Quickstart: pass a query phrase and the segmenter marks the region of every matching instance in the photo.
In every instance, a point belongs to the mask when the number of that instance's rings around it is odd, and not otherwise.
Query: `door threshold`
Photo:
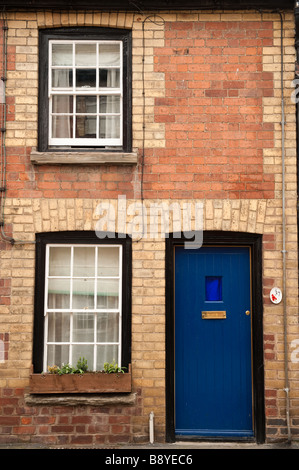
[[[212,443],[250,443],[248,444],[256,443],[256,439],[253,437],[226,437],[228,438],[220,437],[214,437],[208,436],[210,437],[196,436],[181,436],[175,438],[175,443],[185,442],[200,443],[200,442],[205,443],[211,442]]]

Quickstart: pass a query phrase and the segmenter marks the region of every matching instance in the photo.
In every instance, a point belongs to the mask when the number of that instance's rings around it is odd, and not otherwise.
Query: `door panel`
[[[212,436],[253,436],[252,403],[251,336],[250,248],[245,247],[205,247],[189,250],[178,246],[175,250],[175,431],[177,435]]]

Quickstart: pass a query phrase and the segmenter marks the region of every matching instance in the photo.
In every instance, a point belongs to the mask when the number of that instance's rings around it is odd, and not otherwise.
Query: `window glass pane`
[[[56,279],[50,278],[48,281],[48,308],[53,309],[66,309],[70,308],[70,279]]]
[[[97,342],[119,342],[119,314],[116,312],[109,313],[97,313]]]
[[[116,66],[120,65],[120,45],[118,44],[100,44],[99,47],[99,62],[100,66],[104,65],[105,66]]]
[[[100,99],[100,113],[119,113],[120,111],[120,97],[118,96],[101,96]]]
[[[58,113],[62,114],[71,113],[73,112],[73,97],[68,95],[53,95],[52,100],[52,112],[54,113]]]
[[[67,247],[49,247],[50,254],[49,263],[49,276],[70,276],[71,251],[71,248]]]
[[[55,138],[72,138],[73,118],[72,116],[63,116],[55,115],[57,116],[52,116],[52,137]]]
[[[55,69],[53,70],[52,71],[52,87],[55,88],[69,88],[73,86],[73,74],[72,70],[66,69]]]
[[[76,113],[88,114],[89,113],[96,113],[97,111],[97,97],[95,96],[77,96],[76,99]]]
[[[114,359],[116,363],[117,361],[118,363],[118,345],[98,345],[97,348],[97,370],[103,370],[105,362],[112,363]]]
[[[206,301],[221,301],[222,299],[222,277],[220,276],[206,276],[205,281]]]
[[[110,248],[98,248],[98,276],[119,276],[119,249],[116,247],[112,247]]]
[[[75,49],[75,65],[80,66],[92,66],[96,65],[96,44],[76,44]]]
[[[76,72],[76,88],[92,88],[96,87],[96,70],[94,69],[77,69]]]
[[[100,130],[100,138],[119,138],[120,136],[120,117],[118,116],[100,116],[100,124],[99,122]]]
[[[73,313],[73,342],[94,342],[94,314],[86,313]]]
[[[57,312],[48,312],[48,342],[70,342],[70,317],[69,313]]]
[[[91,247],[74,247],[73,275],[82,277],[86,276],[90,277],[95,275],[95,248]]]
[[[99,86],[102,87],[115,88],[119,88],[120,86],[120,70],[118,69],[100,69],[99,74]]]
[[[93,354],[94,346],[92,345],[85,345],[79,344],[81,345],[73,345],[72,352],[72,358],[71,362],[74,367],[76,366],[79,359],[80,358],[84,358],[87,360],[88,370],[93,370]]]
[[[60,367],[64,364],[70,363],[69,362],[69,346],[67,345],[48,345],[47,366],[51,366],[56,365]]]
[[[94,308],[94,279],[73,279],[73,302],[72,307],[75,309],[81,309]]]
[[[97,283],[97,308],[105,308],[114,309],[118,308],[119,286],[119,281],[111,279],[100,279]]]
[[[52,65],[56,66],[58,65],[65,66],[72,65],[72,48],[73,48],[72,44],[54,44],[56,43],[52,44]]]
[[[96,123],[97,119],[96,117],[86,116],[77,116],[76,119],[76,138],[96,138]]]

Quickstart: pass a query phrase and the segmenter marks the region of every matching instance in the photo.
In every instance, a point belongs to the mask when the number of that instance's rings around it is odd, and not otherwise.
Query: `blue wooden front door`
[[[244,437],[253,436],[252,404],[251,327],[250,249],[246,247],[203,247],[199,249],[186,249],[176,246],[175,255],[175,431],[177,436]]]

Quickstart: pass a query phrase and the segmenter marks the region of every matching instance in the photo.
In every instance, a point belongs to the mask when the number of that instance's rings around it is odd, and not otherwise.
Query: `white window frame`
[[[49,131],[48,138],[50,146],[68,146],[89,147],[94,146],[101,147],[118,147],[123,145],[123,42],[119,40],[69,40],[51,39],[49,42],[48,56],[49,64],[48,89],[49,109]],[[97,96],[97,111],[95,115],[97,120],[96,128],[97,138],[75,138],[75,119],[76,111],[73,103],[73,134],[73,138],[52,138],[52,131],[52,101],[53,95],[66,95],[73,96],[74,102],[76,96]],[[100,67],[99,60],[99,46],[102,44],[118,44],[120,48],[120,88],[99,87],[99,71]],[[96,44],[96,65],[88,66],[84,66],[84,69],[88,68],[92,69],[96,68],[96,87],[91,89],[79,88],[76,89],[75,85],[76,69],[83,67],[75,65],[75,44]],[[54,66],[52,63],[52,44],[73,44],[73,62],[72,66]],[[119,116],[120,138],[99,138],[99,120],[100,116]],[[52,88],[52,72],[55,68],[62,69],[73,69],[73,80],[72,87],[64,88]],[[120,96],[120,113],[99,113],[99,96],[109,96],[107,95]],[[114,69],[118,67],[105,65],[105,69]],[[68,113],[58,115],[70,115]]]
[[[45,280],[44,313],[44,347],[43,370],[47,373],[48,361],[48,345],[65,345],[69,346],[69,363],[76,367],[76,364],[72,364],[72,347],[79,344],[86,345],[93,345],[93,364],[88,364],[89,370],[98,370],[96,362],[97,358],[97,346],[102,345],[118,345],[118,357],[115,359],[119,366],[121,366],[122,334],[122,269],[123,249],[122,245],[114,244],[66,244],[52,243],[46,245]],[[70,317],[70,340],[66,342],[48,342],[48,315],[52,312],[60,312],[69,313]],[[76,309],[72,308],[72,295],[73,279],[94,279],[94,308]],[[49,279],[70,279],[70,308],[60,309],[59,308],[51,309],[48,306],[48,291]],[[119,321],[119,336],[117,342],[97,342],[97,313],[115,313],[119,314],[118,323]],[[70,276],[49,276],[49,256],[51,247],[71,247],[71,269]],[[97,290],[97,281],[100,279],[115,279],[119,281],[118,290],[118,308],[96,308]],[[81,248],[83,247],[95,249],[95,276],[73,276],[73,268],[74,248]],[[74,342],[72,337],[73,333],[73,313],[93,313],[94,319],[94,340],[91,342]],[[119,271],[117,276],[98,276],[97,268],[98,262],[98,248],[108,249],[116,246],[119,250]]]

